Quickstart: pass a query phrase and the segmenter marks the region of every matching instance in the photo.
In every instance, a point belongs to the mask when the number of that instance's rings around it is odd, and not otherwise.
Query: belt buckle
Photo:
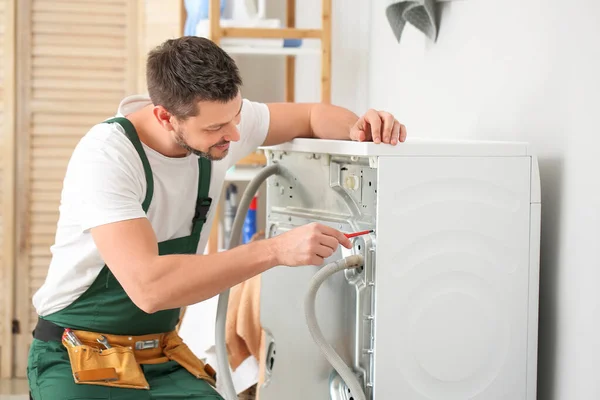
[[[159,346],[159,342],[158,338],[153,340],[137,341],[135,344],[135,349],[138,350],[142,350],[158,348]]]

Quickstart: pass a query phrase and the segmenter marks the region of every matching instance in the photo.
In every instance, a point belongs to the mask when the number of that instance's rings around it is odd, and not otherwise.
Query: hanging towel
[[[260,355],[262,336],[262,329],[260,323],[260,283],[261,281],[260,274],[231,288],[230,293],[226,325],[226,344],[231,368],[234,372],[249,356],[254,356],[256,360],[260,360]]]
[[[389,0],[390,2],[386,9],[386,14],[388,21],[397,40],[400,41],[403,30],[407,22],[414,26],[434,42],[437,38],[437,26],[435,10],[435,0]]]

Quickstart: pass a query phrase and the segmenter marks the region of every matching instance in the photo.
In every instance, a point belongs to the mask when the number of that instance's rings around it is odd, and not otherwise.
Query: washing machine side
[[[538,352],[539,320],[540,265],[541,225],[541,185],[540,174],[537,155],[533,154],[530,157],[531,178],[530,189],[530,242],[529,249],[530,253],[529,274],[529,303],[527,365],[527,400],[537,400]]]
[[[532,342],[535,338],[532,322],[533,297],[531,261],[532,248],[531,159],[528,155],[480,155],[472,152],[467,155],[380,156],[377,162],[377,243],[375,281],[374,399],[405,398],[424,400],[434,398],[483,400],[492,398],[530,400]]]

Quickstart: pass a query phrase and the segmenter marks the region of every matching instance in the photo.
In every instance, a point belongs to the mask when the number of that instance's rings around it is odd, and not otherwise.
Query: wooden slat
[[[124,7],[127,3],[127,2],[131,0],[101,0],[102,4],[120,5]],[[100,0],[76,0],[77,3],[86,4],[91,4],[93,8],[93,6],[98,4]],[[36,3],[42,3],[53,4],[58,0],[36,0]],[[72,0],[62,0],[62,2],[70,2],[74,0]]]
[[[47,136],[41,136],[34,131],[34,139],[32,142],[32,148],[34,151],[38,148],[43,149],[53,149],[53,151],[68,151],[69,155],[72,149],[76,146],[80,139],[80,138],[72,136],[61,136],[57,135]]]
[[[85,46],[82,42],[79,47],[44,45],[33,47],[33,56],[59,56],[70,57],[74,55],[84,58],[87,57],[95,59],[106,58],[112,59],[114,63],[118,61],[124,62],[126,57],[125,50],[117,50],[109,48],[90,48]]]
[[[32,21],[34,24],[39,23],[48,23],[67,24],[72,25],[74,34],[79,26],[94,25],[105,27],[106,29],[110,29],[113,27],[120,27],[125,26],[126,21],[124,12],[122,15],[106,18],[102,18],[94,12],[78,13],[39,12],[33,12],[32,17]],[[35,4],[38,1],[32,0]]]
[[[97,71],[92,69],[74,68],[43,67],[34,69],[33,77],[39,79],[50,79],[54,78],[65,79],[70,79],[76,81],[86,80],[101,81],[108,81],[119,82],[123,79],[122,74],[119,74],[118,71],[107,70]]]
[[[123,82],[121,81],[115,81],[96,79],[96,77],[90,77],[87,79],[47,78],[33,78],[33,89],[57,89],[62,88],[74,90],[118,90],[122,88]]]
[[[19,307],[19,318],[24,322],[23,331],[31,332],[36,316],[31,306],[31,297],[44,281],[51,258],[50,247],[54,244],[60,199],[65,172],[73,150],[79,141],[93,126],[114,115],[123,97],[134,92],[138,78],[137,28],[131,22],[138,16],[138,0],[20,0],[22,24],[20,31],[23,36],[20,45],[22,49],[20,86],[23,90],[19,132],[24,136],[19,146],[27,150],[18,156],[24,161],[20,179],[27,184],[20,197],[26,200],[18,214],[23,221],[20,225],[19,248],[23,250],[17,266],[24,273],[21,277],[19,299],[27,308]],[[26,353],[29,340],[22,336],[18,341],[19,359],[16,368],[25,371]]]
[[[74,148],[68,147],[61,147],[53,148],[39,147],[34,143],[32,147],[32,155],[34,159],[41,158],[62,160],[66,160],[70,159],[73,149]]]
[[[91,91],[69,90],[67,89],[59,91],[52,89],[41,88],[39,89],[34,89],[32,98],[43,100],[47,99],[54,100],[67,100],[80,99],[81,101],[94,100],[105,100],[119,97],[119,91],[115,90],[99,90]],[[118,109],[115,105],[114,110]]]
[[[50,248],[46,246],[31,246],[30,251],[30,256],[33,257],[49,256],[50,254]]]
[[[56,225],[59,215],[58,211],[54,213],[40,213],[32,215],[31,218],[30,222],[33,224],[49,224]],[[59,194],[54,194],[51,196],[58,198]],[[55,187],[59,185],[53,184],[54,188]],[[35,255],[32,252],[31,255]]]
[[[36,100],[32,101],[32,109],[36,112],[48,112],[59,113],[62,115],[70,114],[75,115],[89,115],[91,109],[96,109],[104,110],[104,112],[98,114],[98,116],[106,115],[107,112],[111,112],[114,108],[116,112],[116,108],[114,103],[103,102],[102,99],[95,103],[91,101],[80,101],[80,102],[73,100],[58,100]]]
[[[39,128],[43,126],[54,126],[62,128],[65,127],[80,127],[80,134],[82,135],[94,124],[101,121],[99,118],[103,114],[88,114],[70,116],[66,115],[60,115],[42,112],[33,115],[33,122],[37,129],[37,125],[41,125]]]
[[[74,35],[66,32],[62,34],[44,34],[34,35],[34,45],[45,45],[68,46],[80,47],[82,43],[82,39],[78,31],[76,35]],[[86,36],[84,40],[85,42],[85,46],[94,47],[104,47],[109,48],[122,49],[124,45],[124,38],[118,36],[114,37],[94,35],[95,36]]]
[[[220,11],[220,0],[210,0],[209,7],[209,32],[210,30],[209,36],[211,40],[217,44],[220,44],[220,40],[223,33],[219,22],[221,18]]]
[[[75,14],[79,15],[84,14],[92,14],[100,18],[107,16],[110,17],[121,17],[123,14],[123,4],[118,3],[114,4],[107,3],[103,1],[97,1],[92,5],[77,1],[55,1],[49,2],[39,1],[35,1],[32,8],[34,12],[41,12]]]
[[[286,102],[294,102],[295,98],[295,74],[296,56],[286,56],[285,77],[286,81],[285,86],[285,92],[284,94]],[[296,0],[287,0],[286,17],[287,23],[287,27],[290,28],[295,27],[296,23]]]
[[[309,29],[287,28],[281,28],[277,29],[273,28],[221,28],[221,37],[233,37],[240,38],[238,37],[253,38],[279,38],[290,39],[313,38],[321,38],[323,32],[319,29]]]
[[[77,37],[84,38],[101,36],[107,38],[115,37],[120,39],[124,36],[126,27],[122,26],[113,26],[110,30],[103,26],[89,25],[77,26]],[[73,34],[73,28],[69,25],[58,25],[52,22],[40,22],[34,26],[33,35],[48,34]]]
[[[66,124],[63,126],[59,125],[35,126],[34,125],[32,133],[37,137],[49,136],[50,138],[65,137],[71,137],[74,139],[78,139],[82,137],[89,128],[93,122],[88,123],[90,124],[81,124],[77,126],[67,126]]]
[[[33,68],[47,68],[58,67],[74,69],[82,69],[90,71],[99,71],[108,70],[113,71],[116,73],[122,73],[124,69],[123,65],[115,62],[113,59],[90,59],[78,57],[74,57],[72,54],[68,56],[56,56],[52,54],[45,56],[39,56],[33,57]]]

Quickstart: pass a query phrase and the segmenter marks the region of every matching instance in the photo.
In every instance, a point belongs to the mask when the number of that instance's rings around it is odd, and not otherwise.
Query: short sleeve
[[[109,142],[93,136],[84,138],[78,145],[73,154],[68,167],[64,183],[63,198],[66,206],[75,208],[75,213],[83,231],[102,225],[132,219],[141,218],[147,216],[142,207],[142,203],[145,192],[145,181],[142,164],[133,147],[124,137],[118,138],[114,136],[123,136],[116,132],[112,132],[113,137]]]
[[[233,150],[231,160],[232,165],[254,152],[265,142],[270,124],[270,113],[268,107],[265,103],[254,102],[244,98],[239,128],[240,134],[240,140],[232,148]]]

